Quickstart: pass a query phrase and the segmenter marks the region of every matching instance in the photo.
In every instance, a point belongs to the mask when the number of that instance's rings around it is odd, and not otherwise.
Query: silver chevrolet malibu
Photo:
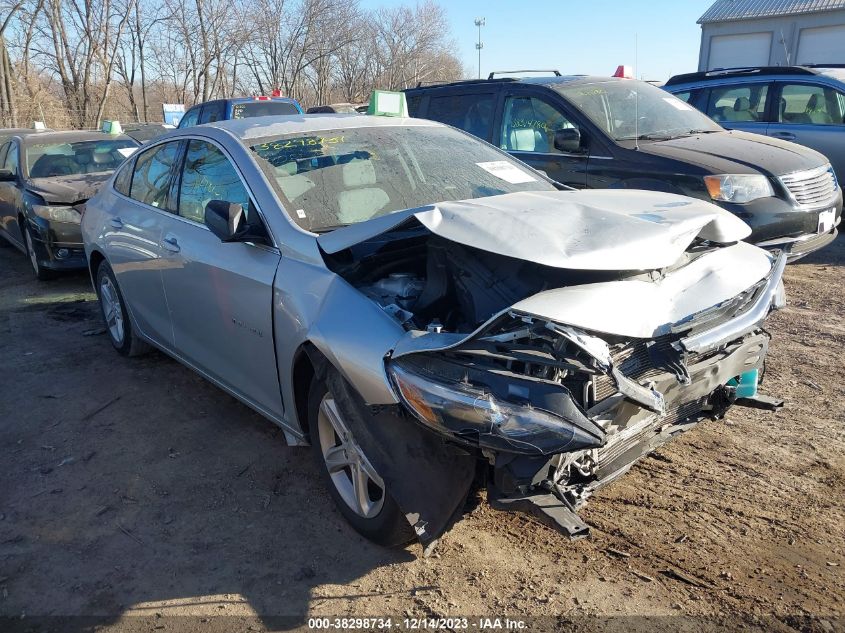
[[[160,137],[125,162],[99,194],[88,202],[82,225],[86,255],[112,343],[119,353],[132,357],[153,346],[175,358],[279,425],[290,445],[311,444],[339,512],[363,535],[386,546],[418,539],[428,549],[459,518],[470,496],[486,489],[486,501],[498,509],[529,512],[576,539],[589,531],[576,512],[591,494],[669,438],[707,418],[719,419],[732,404],[772,409],[781,403],[758,392],[770,339],[761,322],[784,301],[781,277],[787,254],[771,254],[742,241],[750,229],[733,215],[709,203],[655,191],[570,191],[490,145],[451,127],[423,120],[379,116],[327,115],[234,120],[180,130]]]

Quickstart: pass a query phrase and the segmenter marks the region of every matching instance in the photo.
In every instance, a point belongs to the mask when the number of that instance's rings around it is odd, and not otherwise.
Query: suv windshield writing
[[[614,140],[660,140],[688,135],[693,133],[722,131],[720,127],[693,107],[660,89],[644,82],[628,80],[570,86],[551,86],[579,109]]]
[[[434,203],[484,197],[522,191],[553,191],[554,187],[534,171],[475,138],[449,128],[433,126],[391,126],[324,131],[313,134],[288,135],[265,139],[251,147],[259,159],[259,163],[284,201],[295,222],[308,230],[319,231],[363,221],[399,210],[419,207]]]

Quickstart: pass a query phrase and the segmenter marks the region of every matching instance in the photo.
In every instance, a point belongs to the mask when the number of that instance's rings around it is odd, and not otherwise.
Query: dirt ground
[[[845,630],[845,282],[845,238],[833,246],[787,269],[788,307],[769,320],[773,340],[764,392],[785,399],[786,408],[776,413],[734,408],[725,421],[704,423],[635,466],[631,472],[595,496],[581,514],[592,529],[591,538],[572,543],[528,517],[497,512],[483,504],[449,531],[431,558],[422,558],[419,544],[394,552],[368,544],[345,524],[322,486],[308,448],[288,448],[276,427],[163,354],[128,360],[116,354],[101,329],[97,304],[84,274],[38,284],[18,251],[0,248],[0,617],[0,630],[260,630],[306,627],[310,616],[512,616],[554,628],[630,630],[640,620],[648,630],[699,630],[704,623],[755,630]],[[41,616],[96,616],[56,620]]]

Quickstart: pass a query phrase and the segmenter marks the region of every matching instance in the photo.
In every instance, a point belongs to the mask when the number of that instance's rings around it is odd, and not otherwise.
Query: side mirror
[[[0,169],[0,182],[12,182],[16,180],[16,174],[12,171],[8,169]]]
[[[581,145],[581,136],[580,131],[576,128],[565,128],[556,131],[554,137],[554,147],[558,150],[565,153],[580,153],[584,151]]]
[[[262,243],[267,243],[267,235],[262,226],[252,226],[247,221],[242,205],[222,200],[212,200],[207,203],[204,212],[205,223],[212,233],[223,242],[245,242],[250,241]]]

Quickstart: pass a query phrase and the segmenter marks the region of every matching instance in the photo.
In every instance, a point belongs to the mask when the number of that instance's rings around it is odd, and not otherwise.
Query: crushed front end
[[[772,409],[781,403],[757,394],[757,385],[764,372],[769,337],[761,324],[770,311],[784,304],[782,277],[787,254],[772,259],[770,274],[750,288],[725,301],[660,328],[660,334],[649,339],[604,333],[560,323],[515,308],[504,311],[462,340],[436,332],[411,338],[387,360],[387,371],[401,401],[420,422],[444,437],[477,451],[484,463],[489,500],[495,507],[533,512],[574,538],[586,535],[589,529],[574,512],[594,491],[627,471],[638,460],[675,435],[706,418],[720,418],[733,403]]]

